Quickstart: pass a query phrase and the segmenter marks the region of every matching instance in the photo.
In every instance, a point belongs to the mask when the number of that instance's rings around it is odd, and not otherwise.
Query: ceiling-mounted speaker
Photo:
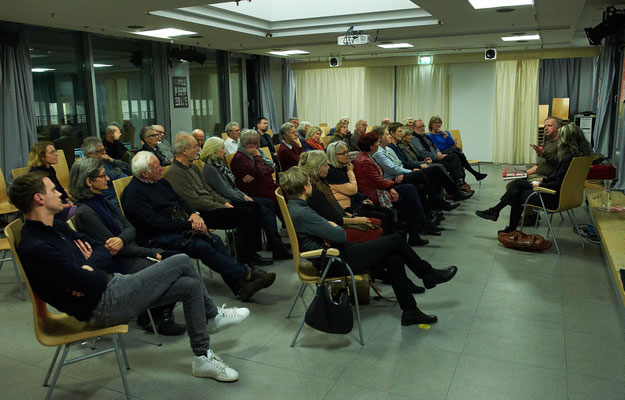
[[[342,61],[340,57],[330,57],[329,59],[329,63],[330,67],[338,67],[341,65]]]
[[[485,52],[485,59],[488,60],[493,60],[497,58],[497,50],[493,48],[489,49],[486,49]]]

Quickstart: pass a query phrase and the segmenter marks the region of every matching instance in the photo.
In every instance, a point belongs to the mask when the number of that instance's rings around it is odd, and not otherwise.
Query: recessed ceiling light
[[[127,26],[127,28],[132,29],[141,29],[145,28],[145,26],[139,25],[131,25]]]
[[[285,56],[303,54],[309,54],[309,52],[301,50],[287,50],[283,51],[271,51],[268,53],[281,56]]]
[[[536,40],[540,40],[540,35],[536,34],[532,35],[525,35],[513,36],[502,37],[500,38],[504,41],[521,41]]]
[[[500,13],[506,13],[513,12],[516,10],[512,8],[499,8],[501,9],[496,9],[495,12]]]
[[[113,65],[108,64],[94,63],[93,66],[95,68],[101,68],[108,67],[112,67]]]
[[[32,68],[31,71],[34,72],[40,73],[41,72],[53,71],[56,69],[48,68]]]
[[[129,32],[136,34],[146,36],[161,38],[168,39],[172,37],[187,35],[194,35],[198,32],[187,31],[174,28],[163,28],[165,29],[152,30],[137,32]]]
[[[376,46],[387,49],[404,48],[411,48],[414,46],[408,43],[392,43],[390,44],[380,44]]]
[[[533,5],[535,0],[468,0],[475,9],[497,8],[500,7],[521,6],[526,5]]]

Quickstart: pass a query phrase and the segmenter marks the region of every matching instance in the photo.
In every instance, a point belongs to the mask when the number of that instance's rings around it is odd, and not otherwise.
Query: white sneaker
[[[208,378],[212,378],[219,381],[228,382],[238,381],[239,377],[238,372],[227,365],[217,356],[209,349],[206,356],[195,356],[192,365],[192,374],[197,377]]]
[[[249,316],[250,312],[248,308],[239,308],[235,307],[229,308],[225,308],[226,304],[225,304],[218,308],[218,313],[216,317],[207,321],[207,329],[209,333],[216,333],[238,324],[244,320]]]

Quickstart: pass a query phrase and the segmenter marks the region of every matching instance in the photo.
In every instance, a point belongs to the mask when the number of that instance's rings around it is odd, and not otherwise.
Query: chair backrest
[[[328,125],[327,123],[323,122],[324,123],[319,123],[319,125],[317,126],[322,127],[327,127]]]
[[[324,148],[327,148],[331,141],[333,137],[334,136],[325,136],[321,138]]]
[[[0,170],[0,203],[4,203],[8,202],[7,188],[3,173],[1,169]]]
[[[549,105],[547,104],[545,105],[539,105],[539,109],[538,126],[540,128],[544,128],[544,123],[545,119],[549,116]]]
[[[228,139],[228,137],[227,133],[223,132],[225,133],[221,133],[221,136],[224,141]]]
[[[461,150],[463,149],[462,140],[459,129],[458,131],[457,129],[454,130],[449,130],[450,133],[457,147]]]
[[[293,256],[294,264],[299,277],[302,278],[300,270],[300,253],[298,241],[296,232],[288,209],[286,200],[280,187],[278,187],[275,191],[276,196],[287,230]]]
[[[573,158],[564,178],[560,189],[560,193],[558,210],[564,211],[575,208],[581,205],[583,201],[584,195],[585,182],[593,160],[594,156],[587,156],[585,157],[575,157]]]
[[[569,119],[569,98],[553,98],[552,103],[552,109],[551,116],[558,117],[566,121]]]
[[[67,162],[66,157],[63,150],[59,149],[57,150],[58,160],[58,164],[54,165],[54,168],[59,182],[67,192],[69,185],[69,170]]]
[[[273,137],[273,133],[272,129],[268,129],[266,133],[271,137],[272,135]]]
[[[228,168],[231,169],[231,166],[232,160],[236,153],[231,153],[233,154],[226,154],[226,159]]]
[[[327,125],[320,125],[321,131],[322,129],[322,135],[320,136],[324,137],[330,132],[331,128]]]
[[[123,215],[125,213],[124,212],[121,199],[123,192],[125,188],[130,182],[132,178],[132,176],[128,176],[126,177],[120,178],[113,181],[113,185],[115,190],[118,202],[119,204]]]
[[[22,167],[14,169],[11,171],[14,179],[18,177],[18,176],[25,175],[29,171],[31,167],[27,166],[26,167]]]
[[[33,291],[16,250],[21,238],[21,230],[23,226],[23,223],[19,218],[5,227],[4,231],[9,241],[14,259],[20,270],[30,295],[33,307],[34,325],[35,334],[39,342],[44,345],[50,345],[46,339],[45,330],[46,321],[52,319],[52,315],[49,311],[45,302],[38,297]]]
[[[268,147],[261,147],[259,150],[263,151],[269,160],[272,160],[272,156]]]
[[[205,162],[199,159],[196,160],[195,159],[193,163],[198,166],[200,170],[202,170],[205,163]]]

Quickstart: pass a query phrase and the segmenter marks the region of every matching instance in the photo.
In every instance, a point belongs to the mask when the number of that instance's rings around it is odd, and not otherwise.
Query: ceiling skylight
[[[32,68],[31,71],[34,72],[38,73],[50,71],[54,71],[56,69],[48,68]]]
[[[187,31],[174,28],[163,28],[165,29],[152,30],[136,32],[130,32],[139,35],[154,37],[168,39],[172,37],[197,34],[197,32]]]
[[[468,0],[475,9],[481,9],[494,8],[516,6],[534,5],[534,0]]]
[[[288,50],[284,51],[270,51],[269,53],[274,55],[285,56],[294,55],[309,54],[309,52],[308,51],[298,50]]]
[[[500,38],[504,41],[521,41],[536,40],[540,40],[540,35],[536,34],[532,34],[534,35],[521,35],[513,36],[502,37]]]
[[[407,48],[411,48],[414,46],[408,43],[392,43],[390,44],[380,44],[376,46],[387,49]]]

